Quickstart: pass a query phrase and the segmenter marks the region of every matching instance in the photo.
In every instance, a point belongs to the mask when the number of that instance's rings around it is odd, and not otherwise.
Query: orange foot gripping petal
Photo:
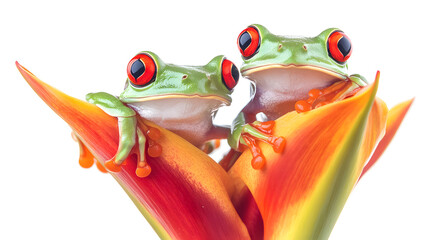
[[[256,140],[261,140],[271,145],[276,153],[281,153],[284,149],[286,144],[286,140],[282,137],[277,137],[272,135],[272,130],[274,126],[275,122],[274,121],[260,122],[257,121],[249,125],[253,128],[252,130],[248,129],[245,133],[242,134],[242,137],[252,154],[253,158],[251,164],[254,169],[260,169],[264,167],[266,160],[261,150],[257,144],[256,145]]]
[[[151,127],[145,126],[147,125],[142,124],[142,133],[147,141],[141,142],[145,146],[139,146],[138,148],[134,148],[134,153],[136,153],[138,161],[136,170],[135,172],[137,176],[142,178],[147,176],[151,173],[151,169],[150,165],[146,162],[146,152],[151,157],[159,157],[162,153],[162,149],[161,145],[155,142],[161,138],[161,133],[159,129]],[[106,161],[105,164],[106,169],[112,172],[121,172],[121,167],[126,161],[120,163],[116,162],[114,158],[113,159]]]
[[[296,102],[295,106],[295,110],[299,113],[306,112],[311,110],[325,105],[342,99],[348,97],[353,96],[358,90],[363,87],[359,87],[348,93],[345,93],[353,86],[353,82],[349,79],[345,80],[338,81],[331,85],[323,89],[313,89],[308,92],[309,98],[306,100],[300,100]]]
[[[107,171],[99,161],[95,159],[93,155],[85,145],[73,131],[71,134],[74,141],[78,142],[80,151],[79,161],[79,165],[84,168],[90,168],[94,163],[95,162],[97,167],[99,171],[103,173],[107,173]]]

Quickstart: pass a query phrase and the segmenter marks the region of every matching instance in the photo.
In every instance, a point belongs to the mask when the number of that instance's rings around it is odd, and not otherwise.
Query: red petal
[[[162,156],[156,158],[148,157],[147,161],[152,168],[152,172],[147,178],[140,178],[135,175],[136,161],[130,160],[122,169],[120,173],[112,175],[121,185],[161,238],[186,239],[249,239],[249,235],[245,226],[232,205],[230,198],[234,189],[228,185],[229,178],[225,171],[215,162],[205,154],[178,136],[149,122],[144,121],[145,124],[158,128],[161,132],[161,137],[157,142],[163,146]],[[112,158],[116,152],[118,145],[118,131],[116,118],[107,115],[96,106],[68,96],[37,79],[34,75],[17,63],[18,69],[29,84],[46,103],[69,124],[95,157],[103,162]]]

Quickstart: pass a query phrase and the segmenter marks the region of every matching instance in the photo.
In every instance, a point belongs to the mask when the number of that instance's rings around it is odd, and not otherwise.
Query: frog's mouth
[[[242,70],[242,75],[248,78],[256,83],[257,90],[272,92],[282,94],[281,98],[283,99],[288,98],[292,100],[297,100],[306,98],[309,90],[317,88],[320,89],[328,86],[337,81],[347,79],[347,76],[341,74],[324,68],[308,65],[300,65],[290,64],[286,65],[278,64],[271,64]]]
[[[344,79],[346,78],[346,76],[340,73],[321,67],[310,65],[287,64],[286,64],[269,64],[265,65],[243,69],[242,70],[241,72],[243,76],[247,76],[257,72],[275,69],[287,69],[291,70],[296,69],[319,72],[328,75],[339,78]]]
[[[180,100],[189,99],[197,99],[214,100],[220,102],[221,105],[225,105],[228,106],[231,104],[231,100],[220,96],[214,95],[204,95],[194,94],[190,95],[182,94],[160,94],[162,95],[157,95],[138,97],[125,97],[120,99],[122,102],[127,103],[134,103],[152,101],[167,99],[176,99]]]

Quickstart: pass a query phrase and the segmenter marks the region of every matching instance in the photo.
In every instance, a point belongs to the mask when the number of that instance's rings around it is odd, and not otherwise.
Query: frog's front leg
[[[298,113],[310,111],[311,110],[328,104],[333,102],[342,100],[346,98],[354,95],[361,89],[367,85],[367,81],[363,76],[356,74],[349,76],[346,80],[340,80],[325,88],[321,89],[313,89],[309,91],[308,95],[308,99],[302,100],[297,101],[295,105],[295,109]]]
[[[121,168],[121,164],[126,160],[136,143],[136,139],[138,139],[139,151],[139,162],[137,166],[136,174],[140,177],[146,176],[150,173],[150,169],[145,160],[145,151],[146,137],[137,127],[137,120],[135,111],[125,105],[117,98],[105,92],[99,92],[97,93],[91,93],[86,96],[87,101],[96,105],[109,115],[118,118],[119,138],[119,146],[114,158],[105,162],[105,167],[112,172],[119,172]]]
[[[253,158],[251,164],[254,169],[260,169],[264,166],[266,161],[264,156],[258,145],[256,144],[256,140],[260,140],[272,145],[274,151],[278,153],[282,152],[286,144],[286,140],[282,137],[272,136],[272,130],[275,124],[274,120],[265,122],[255,121],[247,125],[245,120],[244,113],[241,112],[236,118],[233,123],[230,136],[228,138],[228,142],[231,147],[236,150],[240,150],[240,144],[248,147],[252,154]]]

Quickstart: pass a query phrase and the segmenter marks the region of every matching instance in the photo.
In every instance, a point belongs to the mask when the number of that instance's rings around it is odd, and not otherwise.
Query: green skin
[[[86,96],[87,101],[96,105],[108,114],[118,118],[118,122],[120,134],[119,148],[115,157],[115,163],[120,164],[124,161],[136,143],[136,135],[139,142],[140,155],[144,149],[145,137],[136,126],[136,118],[137,114],[160,125],[161,126],[174,132],[196,146],[201,147],[207,140],[225,138],[231,133],[229,127],[213,125],[212,120],[219,107],[231,104],[230,90],[222,83],[221,70],[223,56],[217,56],[204,66],[181,66],[165,63],[155,54],[151,52],[142,52],[152,57],[157,67],[155,82],[143,87],[137,87],[131,84],[127,78],[125,89],[118,98],[105,92],[91,93]]]
[[[342,64],[335,61],[329,54],[327,48],[327,41],[330,34],[340,29],[331,28],[327,29],[314,38],[291,38],[272,34],[265,27],[256,24],[252,26],[257,29],[260,35],[260,46],[256,54],[247,59],[243,58],[244,62],[240,70],[241,74],[253,82],[252,90],[254,93],[254,97],[238,116],[234,122],[233,127],[233,135],[238,135],[241,133],[243,124],[256,120],[256,114],[262,112],[266,115],[266,120],[274,120],[283,115],[291,111],[295,110],[294,106],[297,101],[306,99],[310,90],[316,88],[320,89],[326,87],[339,80],[351,79],[354,84],[348,92],[358,87],[365,86],[368,82],[361,76],[356,74],[349,76],[347,73],[347,63]],[[232,141],[231,144],[237,144]]]

